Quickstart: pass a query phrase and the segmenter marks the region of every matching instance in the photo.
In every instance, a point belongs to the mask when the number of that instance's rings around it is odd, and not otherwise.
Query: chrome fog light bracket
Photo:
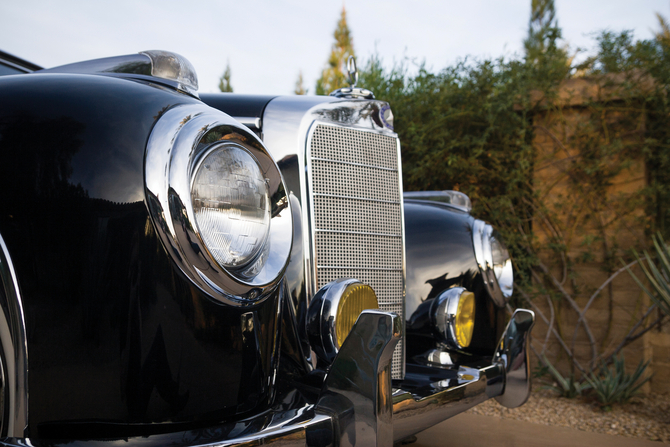
[[[357,319],[363,310],[378,309],[377,298],[372,288],[355,279],[342,278],[325,285],[315,294],[310,303],[307,316],[306,327],[310,344],[319,359],[328,364],[332,362]]]
[[[293,230],[292,213],[279,169],[259,139],[250,131],[225,114],[202,104],[191,104],[168,109],[158,120],[148,140],[145,162],[146,202],[158,234],[175,263],[200,289],[217,300],[234,305],[248,305],[256,303],[267,295],[266,291],[275,287],[287,265],[292,244]],[[214,165],[210,171],[203,174],[203,165]],[[212,219],[202,215],[208,213],[219,213]],[[247,220],[240,225],[235,219]]]

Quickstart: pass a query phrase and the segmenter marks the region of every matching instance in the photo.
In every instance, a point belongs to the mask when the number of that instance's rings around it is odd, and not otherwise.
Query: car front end
[[[0,242],[3,443],[10,445],[129,442],[146,445],[392,445],[492,397],[509,408],[524,404],[530,392],[527,345],[535,316],[520,308],[509,317],[507,304],[512,292],[511,260],[499,235],[486,223],[471,216],[467,197],[455,192],[403,193],[401,149],[390,106],[363,89],[347,88],[328,97],[257,96],[197,93],[197,76],[187,60],[171,53],[153,51],[0,78],[0,175],[1,189]]]

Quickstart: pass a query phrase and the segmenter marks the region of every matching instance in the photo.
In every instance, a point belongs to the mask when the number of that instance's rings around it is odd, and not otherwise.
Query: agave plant
[[[579,382],[572,373],[568,378],[563,376],[543,354],[542,359],[547,371],[554,380],[553,384],[547,385],[544,388],[553,390],[558,393],[561,397],[572,398],[577,397],[592,386],[587,382]]]
[[[634,249],[634,255],[651,286],[651,291],[628,267],[627,270],[640,287],[652,300],[665,315],[670,315],[670,250],[659,233],[652,237],[656,253],[656,261],[654,261],[647,251],[644,251],[644,257],[641,258]]]
[[[625,373],[625,361],[623,355],[613,357],[613,364],[608,367],[604,362],[601,366],[599,374],[592,373],[585,377],[595,392],[598,400],[604,409],[610,409],[612,404],[619,403],[624,403],[634,396],[645,383],[650,380],[651,376],[642,377],[649,363],[640,361],[635,371],[631,374]]]

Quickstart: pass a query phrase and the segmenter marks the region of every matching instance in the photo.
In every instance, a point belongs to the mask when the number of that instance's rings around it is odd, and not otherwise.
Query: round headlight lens
[[[229,268],[242,267],[254,259],[264,247],[269,233],[271,213],[268,186],[257,161],[248,151],[237,145],[229,143],[222,143],[215,146],[201,161],[191,186],[191,196],[196,223],[202,239],[210,253],[221,266]]]

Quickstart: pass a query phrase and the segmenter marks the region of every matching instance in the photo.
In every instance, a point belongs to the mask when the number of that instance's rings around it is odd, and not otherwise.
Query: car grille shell
[[[308,173],[311,211],[310,216],[314,247],[314,267],[317,289],[339,278],[355,278],[372,287],[376,292],[381,310],[397,313],[404,322],[404,242],[399,147],[398,138],[377,132],[320,123],[316,123],[312,128],[307,145]],[[404,375],[404,345],[401,339],[394,352],[392,367],[392,379],[401,379]]]

